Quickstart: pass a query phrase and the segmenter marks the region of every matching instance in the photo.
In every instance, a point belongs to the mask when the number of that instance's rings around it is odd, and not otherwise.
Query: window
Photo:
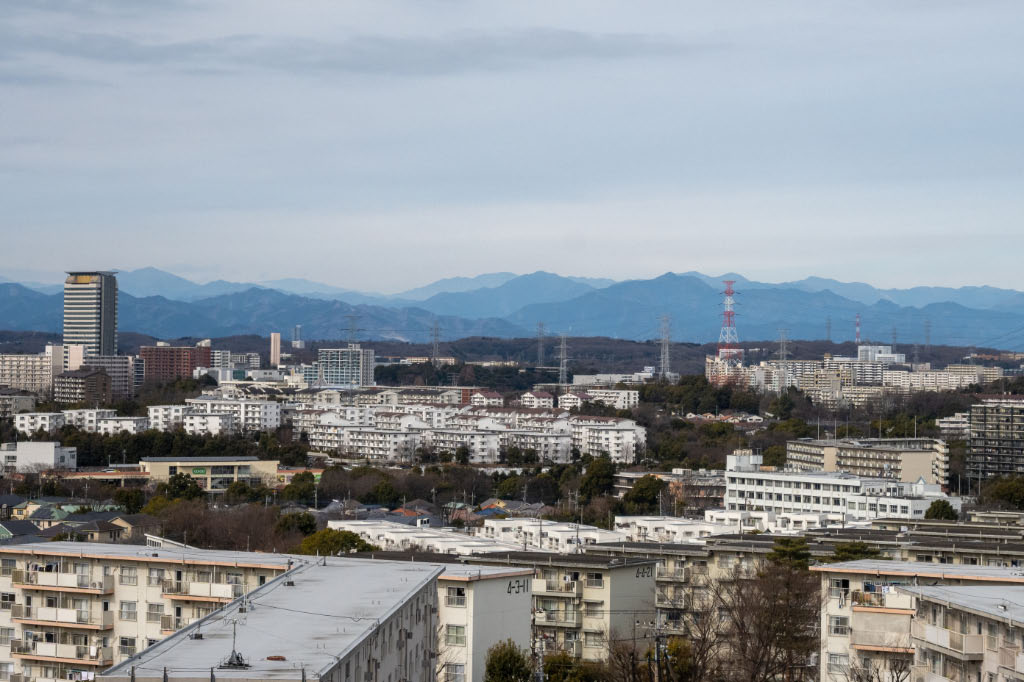
[[[448,624],[446,630],[446,644],[454,646],[466,646],[466,639],[465,626],[454,625]]]
[[[147,622],[152,622],[159,623],[163,614],[164,605],[161,603],[147,603]]]
[[[454,664],[448,663],[444,669],[444,682],[465,682],[466,680],[464,664]]]
[[[842,616],[831,616],[829,620],[829,630],[831,635],[841,636],[845,636],[849,635],[849,621],[848,617]]]
[[[446,606],[453,607],[466,607],[466,595],[464,587],[447,587],[446,598]]]
[[[845,654],[841,654],[829,653],[828,658],[828,671],[830,672],[843,673],[847,671],[849,666],[849,656]]]
[[[133,621],[137,620],[137,602],[133,601],[120,601],[119,618],[122,620],[128,620]]]
[[[136,638],[132,637],[120,637],[119,642],[119,654],[122,656],[133,656],[136,652]]]
[[[164,569],[156,568],[150,568],[148,571],[147,585],[152,586],[161,586],[164,579]]]
[[[584,635],[584,647],[604,647],[604,638],[601,633],[585,632]]]
[[[602,608],[600,604],[592,603],[586,603],[584,606],[584,615],[588,617],[600,617],[602,614]]]
[[[10,610],[15,602],[15,593],[0,593],[0,609],[5,610]]]
[[[14,628],[0,628],[0,646],[8,646],[10,642],[14,637]]]
[[[603,574],[598,572],[588,572],[586,575],[586,579],[585,586],[595,588],[604,588]]]
[[[6,559],[0,559],[0,576],[10,576],[16,567],[16,559],[4,558]]]
[[[137,585],[138,580],[136,567],[123,567],[120,571],[119,583],[122,585]]]
[[[844,596],[849,592],[850,584],[848,579],[840,579],[834,578],[830,580],[830,588],[829,595],[833,598]]]

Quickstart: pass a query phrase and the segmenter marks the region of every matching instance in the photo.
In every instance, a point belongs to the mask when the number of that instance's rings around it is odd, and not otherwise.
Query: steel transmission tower
[[[538,344],[537,349],[537,366],[541,368],[544,364],[544,350],[545,328],[543,321],[537,324],[537,340]]]
[[[670,372],[670,347],[671,317],[663,314],[660,318],[660,332],[661,336],[660,341],[660,358],[659,375],[662,380],[668,380],[668,376]]]
[[[782,375],[782,379],[779,385],[780,393],[785,392],[788,388],[788,367],[787,363],[788,355],[788,329],[784,328],[778,329],[779,337],[779,350],[780,370]]]
[[[860,313],[857,313],[855,319],[855,343],[859,345],[861,342],[861,317]]]
[[[438,323],[435,319],[432,329],[432,351],[431,358],[432,364],[437,368],[440,364],[439,348],[440,332],[440,328]]]
[[[742,351],[738,345],[738,336],[735,324],[734,299],[735,292],[733,288],[735,280],[723,280],[726,287],[723,293],[724,297],[723,304],[723,318],[718,347],[718,354],[720,359],[742,361]]]
[[[560,392],[564,394],[567,383],[567,364],[568,360],[567,349],[567,337],[565,333],[560,334],[559,359],[559,378]]]

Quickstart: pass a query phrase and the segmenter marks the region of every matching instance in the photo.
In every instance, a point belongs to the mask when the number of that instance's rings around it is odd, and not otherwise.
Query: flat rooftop
[[[223,457],[216,456],[209,457],[146,457],[140,458],[140,462],[225,462],[248,461],[259,461],[259,457],[253,456]]]
[[[972,585],[962,586],[899,587],[900,591],[916,595],[920,597],[945,603],[952,606],[986,616],[1014,622],[1018,624],[1024,624],[1024,588],[1009,588],[1005,586]]]
[[[812,571],[835,573],[857,573],[875,575],[900,575],[963,580],[1024,583],[1024,569],[1007,567],[961,565],[962,564],[939,564],[927,562],[906,562],[868,559],[811,566]]]
[[[138,681],[163,679],[165,669],[168,679],[210,680],[210,667],[218,679],[253,680],[320,678],[328,673],[383,622],[443,571],[440,566],[420,563],[374,561],[332,557],[303,564],[248,594],[246,611],[239,612],[243,602],[240,598],[103,673],[99,678],[116,682],[133,678]],[[233,630],[236,634],[234,648],[249,666],[244,668],[220,668],[232,650]],[[202,634],[201,640],[191,636],[199,630]],[[279,655],[284,660],[268,660]]]
[[[60,557],[69,559],[82,558],[133,560],[146,562],[165,561],[169,563],[191,562],[231,566],[287,568],[290,562],[294,563],[303,557],[268,553],[170,547],[151,547],[140,545],[82,542],[39,542],[22,544],[15,547],[0,547],[0,555],[33,553],[39,556]]]

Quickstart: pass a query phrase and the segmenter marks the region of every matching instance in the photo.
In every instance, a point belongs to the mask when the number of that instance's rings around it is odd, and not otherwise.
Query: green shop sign
[[[197,475],[204,475],[207,473],[205,468],[199,467],[197,467],[192,469],[192,474]]]

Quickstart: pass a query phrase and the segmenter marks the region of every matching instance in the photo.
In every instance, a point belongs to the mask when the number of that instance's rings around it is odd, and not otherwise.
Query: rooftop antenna
[[[671,320],[670,316],[663,314],[660,318],[660,332],[661,336],[660,343],[660,358],[659,375],[661,379],[667,381],[670,370],[670,342]]]
[[[249,668],[250,666],[236,649],[237,635],[237,617],[232,620],[232,651],[226,661],[219,666],[222,669],[232,669]]]
[[[544,364],[544,350],[545,326],[543,322],[538,322],[537,327],[537,340],[538,344],[537,351],[537,366],[541,368]]]

